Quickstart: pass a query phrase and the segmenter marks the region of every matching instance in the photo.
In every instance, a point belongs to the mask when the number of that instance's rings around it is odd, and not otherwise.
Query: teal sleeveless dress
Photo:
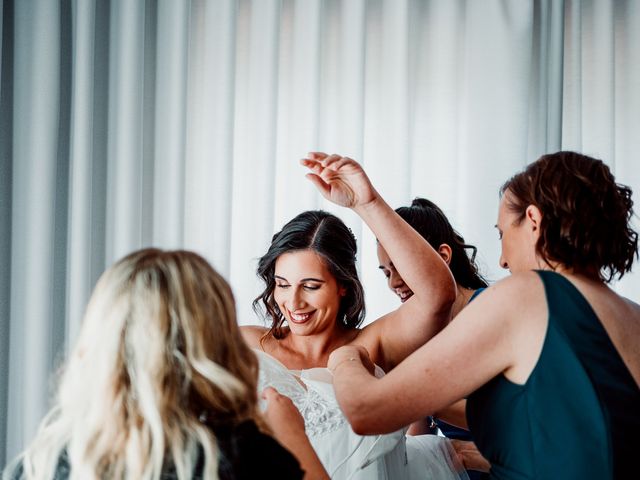
[[[545,288],[549,314],[548,326],[540,357],[525,385],[514,384],[500,374],[469,396],[467,404],[467,417],[471,432],[480,451],[492,464],[491,479],[559,479],[566,480],[638,478],[638,459],[640,455],[640,390],[586,299],[566,278],[552,271],[538,271]]]

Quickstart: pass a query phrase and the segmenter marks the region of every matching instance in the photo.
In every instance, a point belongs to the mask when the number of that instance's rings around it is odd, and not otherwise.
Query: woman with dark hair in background
[[[464,238],[455,230],[442,210],[433,202],[424,198],[415,198],[409,206],[403,206],[396,209],[396,213],[410,225],[438,251],[448,265],[458,286],[458,293],[462,298],[462,300],[457,299],[457,303],[467,304],[474,291],[487,287],[488,283],[479,272],[479,268],[475,262],[477,248],[473,245],[466,243]],[[390,283],[390,288],[394,291],[393,280],[390,274],[396,272],[394,268],[387,271],[381,266]],[[384,250],[379,247],[378,252],[380,258],[380,252]],[[453,313],[459,313],[461,307]],[[385,259],[389,256],[384,251]],[[472,251],[469,255],[466,250]],[[404,283],[400,277],[399,282]]]
[[[367,348],[375,365],[370,367],[379,376],[392,369],[447,324],[455,295],[455,287],[450,271],[436,251],[386,204],[373,188],[363,170],[354,161],[349,161],[352,177],[334,189],[330,199],[341,205],[352,207],[369,226],[384,245],[414,293],[412,300],[404,303],[395,310],[359,329],[364,316],[364,294],[356,270],[356,240],[345,224],[334,215],[321,211],[309,211],[296,216],[274,235],[268,251],[259,261],[258,274],[265,282],[265,289],[253,304],[264,308],[270,327],[241,327],[247,342],[256,349],[261,360],[261,385],[270,385],[292,398],[303,414],[310,439],[331,477],[355,479],[414,478],[414,473],[436,480],[466,477],[446,439],[434,437],[406,441],[402,428],[388,435],[363,437],[353,432],[337,405],[326,366],[331,351],[345,345],[359,345]],[[376,209],[357,208],[363,202],[375,202]]]
[[[364,434],[387,432],[435,412],[461,398],[468,397],[467,418],[476,444],[491,464],[491,479],[619,479],[637,470],[638,434],[640,430],[640,305],[615,293],[607,284],[629,271],[638,254],[638,235],[631,227],[632,191],[617,182],[604,162],[573,152],[559,152],[542,157],[503,184],[497,224],[502,244],[501,265],[513,274],[490,287],[458,314],[456,320],[380,380],[370,375],[368,353],[361,347],[347,346],[334,351],[329,360],[338,401],[355,430]],[[317,172],[324,177],[336,178],[336,173]]]
[[[450,268],[456,282],[457,296],[452,308],[452,320],[477,295],[489,285],[481,275],[475,261],[476,247],[466,243],[464,239],[452,226],[445,214],[435,203],[423,198],[415,198],[410,205],[397,208],[395,212],[420,234],[440,255]],[[465,412],[466,402],[462,400],[455,404],[441,410],[434,415],[413,423],[407,433],[414,435],[428,433],[435,433],[436,426],[448,438],[455,440],[454,446],[467,468],[471,480],[481,480],[489,477],[485,472],[489,469],[488,462],[481,457],[475,446],[457,441],[471,442],[472,438],[467,428]],[[413,294],[395,267],[382,245],[378,241],[377,248],[379,267],[387,279],[389,288],[398,296],[401,302],[408,300]],[[466,250],[471,250],[470,256]]]
[[[290,400],[271,389],[264,392],[265,414],[259,412],[257,390],[258,360],[242,339],[237,326],[234,300],[227,282],[200,256],[192,252],[146,249],[132,253],[116,263],[101,276],[90,299],[77,343],[65,366],[56,398],[31,445],[4,473],[4,479],[130,479],[159,480],[287,478],[302,478],[305,468],[308,479],[328,478],[305,435],[303,421]],[[271,437],[272,433],[300,462]]]

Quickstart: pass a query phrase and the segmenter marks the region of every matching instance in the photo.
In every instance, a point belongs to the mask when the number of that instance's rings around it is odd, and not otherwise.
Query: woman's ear
[[[439,246],[437,251],[439,254],[443,259],[447,265],[449,265],[451,261],[452,255],[452,250],[451,248],[448,244],[444,243]]]
[[[534,205],[529,205],[525,211],[525,218],[529,226],[532,233],[537,237],[540,235],[540,227],[542,218],[542,214],[538,207]]]
[[[347,292],[347,288],[343,286],[340,286],[338,290],[338,294],[342,297],[346,296]]]

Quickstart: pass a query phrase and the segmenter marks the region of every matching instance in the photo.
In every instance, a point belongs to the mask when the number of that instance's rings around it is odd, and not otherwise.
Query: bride
[[[404,429],[389,434],[363,436],[355,433],[340,410],[333,390],[331,372],[325,368],[315,368],[298,371],[289,370],[280,362],[263,351],[255,350],[260,366],[258,392],[270,386],[275,388],[278,392],[291,398],[305,420],[305,430],[313,447],[331,478],[349,480],[404,479],[455,480],[469,478],[448,439],[434,435],[406,436]],[[376,375],[385,375],[378,367]]]
[[[337,204],[353,209],[369,226],[414,294],[397,309],[359,329],[364,316],[364,293],[356,272],[356,242],[350,230],[335,216],[323,211],[308,211],[297,216],[276,233],[267,252],[259,261],[258,273],[265,282],[265,289],[253,304],[255,308],[263,307],[271,323],[270,328],[255,326],[243,327],[242,332],[249,345],[260,351],[261,387],[272,386],[292,398],[304,416],[308,435],[332,478],[429,478],[438,479],[459,478],[446,440],[431,436],[405,440],[404,430],[381,436],[362,436],[352,430],[339,409],[333,393],[331,374],[326,368],[329,354],[342,345],[359,345],[366,348],[379,374],[390,370],[447,325],[455,295],[455,284],[448,268],[438,253],[391,209],[373,187],[360,165],[348,158],[316,153],[301,161],[312,172],[306,175],[327,199]],[[421,477],[409,476],[414,469]]]

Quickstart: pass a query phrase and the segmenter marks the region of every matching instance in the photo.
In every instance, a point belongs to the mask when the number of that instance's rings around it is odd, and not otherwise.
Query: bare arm
[[[466,417],[466,400],[464,399],[456,402],[435,412],[434,416],[451,425],[464,429],[468,429]]]
[[[384,247],[404,280],[414,293],[413,297],[399,308],[366,327],[360,338],[373,338],[377,348],[370,348],[374,362],[382,365],[385,370],[391,369],[444,327],[450,318],[450,310],[456,295],[455,284],[450,270],[437,252],[389,206],[374,188],[360,165],[353,160],[345,157],[316,153],[301,162],[313,172],[307,175],[324,197],[337,204],[353,209],[369,227]]]
[[[468,428],[466,417],[466,399],[457,401],[453,404],[441,409],[434,413],[433,417],[426,417],[412,423],[407,431],[407,435],[417,435],[434,433],[431,426],[432,418],[435,417],[451,425],[467,430]]]
[[[329,360],[329,368],[334,369],[334,385],[339,403],[354,430],[361,434],[387,433],[435,412],[465,397],[500,373],[516,372],[520,376],[526,373],[525,379],[533,368],[543,341],[546,323],[539,321],[547,312],[541,283],[534,272],[510,277],[497,283],[461,312],[456,319],[440,333],[381,379],[373,378],[361,365],[358,347],[348,346],[334,351]]]

